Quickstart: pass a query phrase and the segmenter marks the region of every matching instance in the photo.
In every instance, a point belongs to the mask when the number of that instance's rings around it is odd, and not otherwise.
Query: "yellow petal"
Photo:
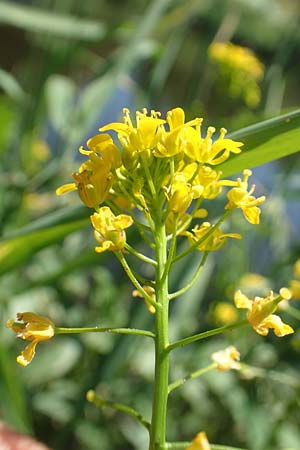
[[[29,344],[25,347],[25,348],[17,358],[17,362],[23,366],[27,366],[32,360],[35,354],[35,349],[38,342],[37,338],[36,340],[34,340]]]
[[[61,186],[56,189],[56,195],[63,195],[75,190],[77,190],[77,185],[74,183],[69,183]]]
[[[236,307],[240,309],[251,309],[253,304],[253,301],[251,300],[239,290],[235,292],[234,297],[234,302]]]

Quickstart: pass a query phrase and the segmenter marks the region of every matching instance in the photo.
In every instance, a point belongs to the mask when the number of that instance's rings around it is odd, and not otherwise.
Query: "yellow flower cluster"
[[[137,209],[150,217],[160,214],[169,231],[176,220],[181,233],[186,234],[192,244],[201,239],[198,249],[202,251],[215,251],[222,247],[228,237],[241,238],[236,234],[223,234],[220,229],[213,229],[209,222],[196,225],[190,233],[186,231],[193,218],[203,218],[208,214],[206,210],[200,207],[203,200],[212,200],[221,194],[224,186],[230,186],[226,209],[241,208],[247,220],[254,224],[259,222],[259,205],[264,201],[264,197],[255,198],[253,194],[254,186],[248,191],[248,178],[251,172],[245,171],[243,180],[234,181],[221,179],[221,172],[215,170],[215,166],[227,160],[231,154],[240,154],[243,143],[226,138],[226,128],[221,128],[219,135],[214,140],[215,128],[210,126],[204,134],[201,130],[203,118],[186,121],[183,109],[174,107],[162,120],[160,112],[152,111],[148,114],[147,110],[137,111],[134,124],[128,109],[124,109],[123,122],[110,123],[100,129],[101,133],[88,140],[86,150],[80,147],[80,152],[88,158],[73,175],[75,182],[61,186],[56,191],[59,196],[76,189],[84,204],[96,211],[91,217],[92,224],[95,229],[95,237],[100,245],[96,247],[96,252],[111,251],[123,251],[126,243],[125,229],[133,223],[135,218],[133,211]],[[116,132],[119,143],[119,148],[113,141],[107,131]],[[124,209],[127,214],[114,215]],[[108,206],[99,207],[105,201]]]
[[[254,107],[259,103],[261,95],[258,83],[263,77],[264,73],[264,65],[260,62],[256,56],[249,48],[243,47],[233,44],[230,42],[215,42],[209,46],[208,54],[211,60],[218,65],[220,73],[220,81],[225,83],[228,89],[230,96],[235,97],[242,97],[247,106]]]

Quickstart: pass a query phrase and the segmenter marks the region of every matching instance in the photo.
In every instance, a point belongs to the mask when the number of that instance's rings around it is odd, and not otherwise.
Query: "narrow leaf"
[[[252,168],[300,151],[300,109],[296,111],[274,118],[252,125],[234,132],[229,135],[233,140],[241,141],[245,144],[242,153],[232,156],[229,160],[217,167],[222,171],[224,176],[228,176],[241,171],[246,168]]]

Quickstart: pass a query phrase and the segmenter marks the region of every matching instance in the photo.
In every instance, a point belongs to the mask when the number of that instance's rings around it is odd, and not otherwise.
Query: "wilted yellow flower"
[[[94,207],[98,206],[106,199],[113,180],[112,170],[120,166],[121,160],[119,152],[117,148],[113,143],[112,138],[107,134],[97,135],[87,141],[87,145],[89,150],[85,150],[81,147],[79,151],[83,154],[89,156],[88,160],[81,164],[78,172],[72,173],[75,183],[71,183],[60,186],[56,191],[56,195],[62,195],[77,189],[82,202],[89,207]]]
[[[187,450],[211,450],[211,449],[207,436],[205,432],[199,432],[193,440],[190,446],[185,449]]]
[[[23,366],[27,366],[32,360],[35,354],[35,349],[37,344],[41,341],[47,340],[53,337],[55,333],[55,326],[53,322],[49,319],[45,317],[37,315],[28,311],[23,313],[17,313],[17,320],[21,322],[14,322],[13,320],[9,320],[5,323],[7,328],[12,328],[15,333],[19,337],[24,340],[28,340],[32,341],[21,353],[17,358],[17,362]]]
[[[252,195],[255,189],[255,185],[252,185],[248,193],[248,178],[253,173],[249,169],[243,171],[244,176],[243,180],[239,179],[235,182],[236,186],[231,189],[227,194],[229,201],[225,207],[225,209],[230,209],[234,207],[243,209],[242,210],[245,218],[252,224],[259,224],[260,210],[257,206],[265,201],[265,196],[263,196],[256,198]]]
[[[156,310],[154,306],[147,301],[138,290],[133,290],[132,295],[134,297],[144,298],[146,305],[150,313],[155,314]],[[153,287],[149,286],[143,286],[143,288],[148,295],[155,301],[156,301],[155,290]]]
[[[146,107],[141,111],[136,111],[136,127],[134,127],[130,117],[130,112],[126,107],[122,110],[124,114],[123,119],[123,123],[115,122],[100,128],[100,131],[115,130],[118,134],[118,138],[124,149],[131,153],[140,152],[146,150],[152,150],[157,144],[160,138],[162,132],[161,125],[165,123],[165,120],[159,119],[160,113],[153,110],[152,109],[149,117]]]
[[[220,371],[225,371],[233,369],[238,370],[240,369],[240,364],[239,362],[240,358],[240,354],[234,346],[230,346],[225,349],[217,352],[214,352],[211,356],[212,361],[217,364],[216,370]]]
[[[279,316],[272,314],[276,311],[278,303],[283,299],[288,300],[291,298],[291,294],[289,290],[283,287],[280,291],[280,296],[275,297],[271,290],[266,297],[262,298],[257,296],[252,300],[250,299],[239,290],[234,294],[234,302],[237,308],[241,308],[248,309],[247,318],[249,322],[257,333],[264,336],[268,335],[269,329],[273,329],[276,336],[281,337],[290,334],[294,332],[293,328],[283,322]]]
[[[116,251],[121,250],[125,247],[126,241],[126,234],[124,230],[133,224],[133,220],[131,216],[123,214],[116,216],[112,212],[109,207],[101,207],[98,212],[94,213],[91,217],[91,221],[94,228],[95,228],[94,235],[100,246],[95,247],[95,252],[101,253],[107,250],[112,251]]]
[[[197,225],[192,229],[192,233],[188,231],[183,232],[182,234],[187,236],[189,240],[191,245],[195,244],[198,241],[203,238],[203,242],[200,243],[196,248],[202,252],[211,251],[216,251],[222,248],[228,238],[241,239],[241,235],[234,233],[224,233],[217,227],[205,240],[205,237],[209,232],[211,230],[212,226],[209,222],[205,222],[200,225],[202,226]]]

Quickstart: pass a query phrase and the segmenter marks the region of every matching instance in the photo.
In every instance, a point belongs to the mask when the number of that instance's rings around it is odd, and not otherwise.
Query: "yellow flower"
[[[185,449],[187,450],[211,450],[211,448],[205,432],[199,432],[193,440],[190,446]]]
[[[235,292],[234,301],[237,308],[241,308],[248,309],[247,318],[249,322],[257,333],[264,336],[268,335],[269,329],[273,329],[276,336],[281,337],[290,334],[294,332],[293,328],[283,322],[279,316],[272,314],[276,311],[278,303],[283,299],[288,300],[291,298],[291,294],[289,290],[285,288],[281,288],[279,296],[275,297],[272,291],[264,298],[256,296],[253,301],[250,299],[239,290]]]
[[[222,248],[228,238],[242,239],[240,235],[235,233],[224,233],[218,228],[211,232],[211,233],[206,239],[205,237],[210,231],[212,229],[212,225],[208,222],[204,222],[201,226],[197,225],[192,230],[193,233],[186,231],[182,233],[182,234],[187,236],[189,240],[191,245],[193,245],[202,238],[204,240],[195,247],[199,250],[203,252],[210,251],[216,251]]]
[[[233,369],[238,370],[240,369],[240,364],[239,362],[240,358],[240,354],[234,346],[230,346],[225,349],[221,351],[215,352],[211,355],[211,358],[213,362],[217,364],[216,370],[220,371],[225,371]]]
[[[26,312],[17,314],[17,320],[21,322],[14,322],[13,320],[9,320],[5,323],[7,328],[12,328],[15,333],[19,337],[24,340],[28,340],[32,341],[21,353],[17,358],[17,362],[23,366],[27,366],[32,360],[35,354],[35,349],[38,342],[42,341],[47,340],[53,337],[55,333],[55,326],[52,321],[45,317],[39,316],[33,313],[29,312]]]
[[[95,228],[94,235],[100,246],[95,247],[95,252],[101,253],[107,250],[112,251],[116,251],[121,250],[125,247],[126,241],[126,234],[124,230],[133,224],[133,220],[131,216],[123,214],[116,216],[112,212],[109,207],[101,207],[98,212],[94,213],[91,217],[91,221],[94,228]]]
[[[175,174],[173,184],[172,182],[169,203],[170,208],[173,213],[184,214],[190,205],[193,199],[200,197],[203,191],[203,186],[193,186],[189,183],[188,183],[184,173],[180,172]]]
[[[182,152],[184,148],[185,130],[187,128],[196,131],[191,127],[195,126],[199,134],[200,130],[200,126],[203,121],[203,118],[196,118],[190,121],[185,122],[185,111],[181,108],[175,108],[167,112],[167,122],[169,126],[169,130],[168,132],[163,128],[163,132],[161,135],[161,139],[157,142],[157,147],[154,152],[155,156],[160,157],[168,157],[176,155]]]
[[[131,153],[140,152],[147,150],[151,150],[155,147],[160,138],[162,131],[161,125],[165,123],[165,120],[159,119],[160,113],[151,110],[151,115],[149,116],[146,108],[143,109],[142,112],[138,111],[136,113],[136,127],[134,127],[130,117],[130,112],[126,107],[122,110],[124,114],[123,119],[123,123],[115,122],[116,123],[111,123],[101,128],[100,131],[115,130],[118,134],[118,138],[124,149]]]
[[[225,207],[225,209],[230,209],[234,207],[243,209],[242,210],[245,218],[252,224],[259,224],[260,210],[257,206],[265,201],[265,196],[263,196],[256,198],[252,195],[255,189],[255,185],[252,185],[248,193],[248,177],[252,174],[251,170],[243,170],[244,177],[242,181],[240,178],[235,182],[236,187],[233,187],[227,194],[229,201]]]
[[[148,295],[155,301],[156,301],[155,290],[153,287],[149,286],[143,286],[143,288]],[[150,313],[155,314],[156,310],[155,307],[148,302],[147,299],[144,299],[147,307]],[[132,292],[132,296],[135,297],[144,298],[141,293],[137,290],[135,290]]]
[[[89,156],[88,160],[81,164],[78,172],[73,173],[74,183],[70,183],[59,187],[56,191],[56,195],[62,195],[74,190],[78,190],[78,194],[85,205],[92,208],[100,205],[106,199],[113,180],[112,170],[117,168],[121,165],[121,160],[119,152],[117,148],[113,143],[112,138],[107,134],[97,135],[87,141],[87,145],[89,150],[85,150],[81,147],[79,151],[83,154]]]
[[[214,127],[208,127],[206,135],[203,139],[201,136],[200,125],[195,128],[189,127],[184,128],[180,136],[182,149],[186,155],[188,157],[192,160],[204,164],[216,165],[223,162],[229,158],[231,152],[237,154],[241,152],[240,147],[244,144],[241,142],[237,142],[230,139],[224,139],[227,132],[226,128],[221,128],[219,137],[213,143],[212,137],[216,130]]]
[[[213,199],[220,195],[222,191],[222,187],[226,185],[231,185],[233,181],[225,180],[220,180],[222,172],[213,170],[211,167],[203,165],[199,167],[199,164],[195,163],[191,163],[184,167],[182,171],[188,180],[191,180],[192,185],[199,188],[202,187],[202,192],[201,196],[206,199]]]

